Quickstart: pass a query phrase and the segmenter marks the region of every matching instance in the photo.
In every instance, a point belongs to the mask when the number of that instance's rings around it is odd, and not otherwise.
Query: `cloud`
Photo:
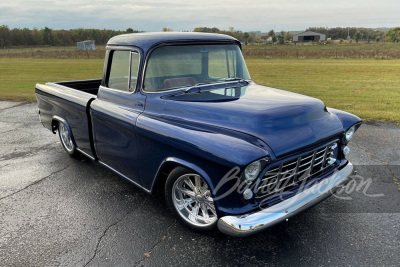
[[[82,27],[87,28],[100,28],[123,29],[130,27],[136,29],[150,31],[160,31],[164,26],[177,30],[192,30],[197,26],[217,27],[221,29],[227,29],[231,27],[242,30],[259,30],[266,31],[272,28],[290,30],[300,30],[312,26],[335,26],[393,27],[399,25],[398,16],[400,12],[400,1],[388,0],[375,1],[369,0],[339,0],[335,1],[321,0],[317,1],[313,0],[283,0],[279,1],[263,0],[223,0],[217,1],[213,0],[198,1],[188,0],[184,1],[178,0],[165,1],[121,0],[117,2],[109,0],[73,0],[65,1],[45,0],[41,1],[33,0],[16,0],[0,4],[0,24],[5,24],[11,27],[26,27],[30,28],[47,26],[56,29],[66,29]]]

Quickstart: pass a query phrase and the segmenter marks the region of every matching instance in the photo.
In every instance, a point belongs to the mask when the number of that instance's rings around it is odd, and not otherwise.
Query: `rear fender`
[[[78,147],[76,143],[71,129],[67,121],[64,119],[56,115],[52,117],[52,131],[55,135],[58,129],[58,122],[61,122],[65,124],[68,131],[70,135],[74,145],[76,148]]]

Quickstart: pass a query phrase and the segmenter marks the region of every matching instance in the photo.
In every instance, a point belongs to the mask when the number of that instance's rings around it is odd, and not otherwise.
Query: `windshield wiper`
[[[222,80],[225,81],[242,81],[247,83],[247,81],[245,79],[236,77],[232,77],[234,78],[226,78]]]
[[[221,88],[221,85],[225,85],[226,88],[231,86],[233,84],[239,83],[243,83],[248,86],[248,81],[245,80],[241,78],[229,78],[227,79],[221,79],[221,80],[214,83],[200,83],[196,84],[189,88],[184,89],[183,92],[186,93],[200,93],[203,91],[208,91]]]

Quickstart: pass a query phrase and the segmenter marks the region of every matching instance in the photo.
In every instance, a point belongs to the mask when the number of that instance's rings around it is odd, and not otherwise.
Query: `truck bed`
[[[59,122],[65,122],[72,133],[73,140],[78,150],[88,155],[93,157],[94,155],[90,140],[91,136],[90,103],[96,98],[101,82],[100,78],[95,80],[73,81],[41,84],[37,84],[35,88],[41,122],[44,126],[55,133]]]
[[[91,94],[96,95],[98,94],[99,87],[101,84],[101,79],[94,79],[96,80],[92,80],[72,81],[60,82],[54,83],[60,85],[74,89]]]

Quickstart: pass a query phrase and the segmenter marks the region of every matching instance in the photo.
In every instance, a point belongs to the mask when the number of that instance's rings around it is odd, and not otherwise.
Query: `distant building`
[[[78,50],[95,50],[95,41],[93,40],[87,40],[85,41],[77,42],[77,46]]]
[[[326,40],[326,36],[327,35],[314,32],[308,31],[309,32],[304,32],[293,36],[293,42],[313,42],[324,41]]]
[[[272,43],[272,37],[267,35],[263,35],[262,37],[261,35],[262,42],[267,43]]]

